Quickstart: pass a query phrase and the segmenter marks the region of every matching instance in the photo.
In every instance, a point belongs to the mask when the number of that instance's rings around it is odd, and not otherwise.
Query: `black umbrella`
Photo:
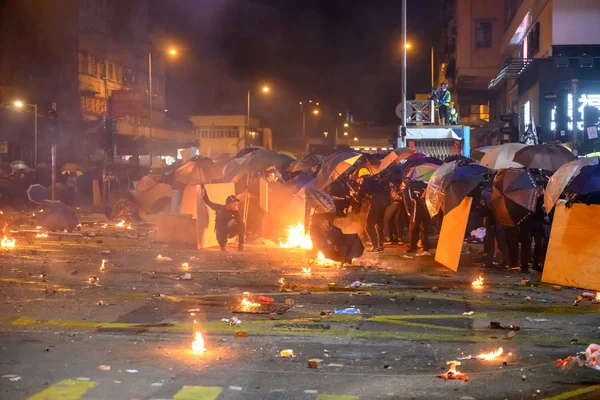
[[[42,203],[48,198],[48,191],[46,188],[39,184],[33,184],[35,185],[30,185],[30,186],[27,191],[27,193],[29,200],[35,203],[41,204]]]
[[[559,145],[543,144],[538,144],[525,147],[518,151],[514,155],[514,161],[521,164],[527,168],[535,169],[539,169],[551,171],[555,171],[568,162],[575,160],[577,158],[571,151],[564,147]]]
[[[468,164],[470,165],[458,166],[451,175],[450,182],[446,188],[444,194],[444,199],[442,207],[445,214],[446,214],[457,206],[484,180],[486,174],[492,172],[487,168],[477,164]]]
[[[76,228],[79,223],[78,219],[74,211],[63,203],[59,201],[52,201],[46,200],[43,204],[43,212],[38,214],[38,224],[49,231],[61,231],[65,230],[71,232]]]
[[[566,189],[569,192],[582,195],[598,192],[600,192],[600,163],[595,165],[590,165],[582,167],[579,173],[569,184]]]
[[[250,146],[241,150],[237,153],[236,154],[234,158],[238,158],[246,156],[248,154],[258,151],[266,151],[266,149],[264,147],[260,146]]]
[[[494,178],[493,183],[490,206],[498,222],[504,226],[517,226],[530,214],[534,212],[536,208],[536,201],[541,191],[531,173],[525,169],[508,168],[510,169],[501,169]]]

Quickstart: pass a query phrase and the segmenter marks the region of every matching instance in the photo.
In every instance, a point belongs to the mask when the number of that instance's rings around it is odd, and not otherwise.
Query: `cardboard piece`
[[[102,204],[101,203],[101,193],[100,189],[99,180],[95,178],[92,182],[93,196],[93,205],[97,206]]]
[[[260,206],[265,212],[269,212],[269,184],[265,179],[261,177],[259,181],[259,202]]]
[[[197,235],[196,221],[192,219],[190,215],[158,215],[156,219],[157,240],[165,243],[188,244],[197,244],[196,234]]]
[[[197,212],[198,206],[197,202],[198,194],[201,190],[199,185],[186,185],[183,191],[181,198],[180,214],[187,215],[191,215],[193,219],[197,219]]]
[[[459,205],[444,216],[435,256],[435,260],[446,267],[455,272],[457,271],[460,259],[464,237],[467,225],[472,202],[472,197],[466,197]]]
[[[597,222],[600,217],[600,205],[573,204],[571,208],[567,209],[563,202],[559,202],[556,206],[542,277],[542,282],[600,291],[600,265],[598,261],[600,257],[600,238],[597,233]]]
[[[206,205],[203,199],[203,193],[201,189],[197,191],[197,248],[201,249],[218,246],[215,233],[215,223],[216,213]],[[226,197],[235,193],[234,183],[220,183],[218,184],[206,184],[205,189],[211,202],[224,205]]]

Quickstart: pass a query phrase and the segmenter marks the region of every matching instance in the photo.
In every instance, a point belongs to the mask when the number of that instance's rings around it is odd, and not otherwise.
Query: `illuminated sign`
[[[582,94],[578,101],[579,105],[578,110],[579,115],[579,119],[577,123],[577,127],[579,131],[584,131],[584,110],[586,106],[592,106],[598,108],[600,111],[600,94]],[[568,130],[573,130],[573,98],[572,94],[568,94],[568,102],[567,115],[571,120],[568,124]],[[551,129],[553,132],[556,128],[555,118],[556,116],[556,107],[554,107],[551,112]]]

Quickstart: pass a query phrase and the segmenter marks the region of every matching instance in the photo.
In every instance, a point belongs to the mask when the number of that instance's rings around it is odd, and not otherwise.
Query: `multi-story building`
[[[121,114],[116,123],[115,147],[118,155],[147,155],[151,146],[154,155],[175,154],[177,148],[194,142],[193,130],[170,128],[165,115],[167,109],[164,98],[166,50],[153,46],[149,29],[147,0],[58,0],[50,2],[39,0],[23,0],[14,2],[6,2],[0,14],[0,102],[6,105],[16,98],[38,106],[40,148],[44,149],[44,117],[47,110],[56,109],[61,122],[61,148],[59,152],[64,158],[81,160],[95,153],[106,142],[105,119],[112,117],[109,105],[113,92],[128,90],[136,92],[135,101],[140,102],[136,115]],[[149,61],[152,54],[152,111],[149,106]],[[152,115],[152,140],[149,144],[150,132],[150,111]],[[29,136],[29,126],[21,136]],[[28,148],[24,156],[31,153]]]
[[[575,141],[580,143],[587,139],[584,122],[586,107],[600,107],[600,28],[597,22],[600,18],[600,0],[507,0],[494,2],[493,8],[487,0],[448,0],[448,9],[447,60],[446,75],[454,84],[463,121],[477,108],[490,116],[491,121],[497,121],[501,115],[517,112],[519,116],[519,128],[522,135],[531,124],[537,126],[537,133],[542,141],[573,139],[568,130],[576,131]],[[557,127],[556,102],[566,103],[564,127]],[[478,100],[474,96],[466,99],[464,93],[466,89],[472,92],[475,81]],[[484,128],[488,135],[486,144],[490,144],[490,136],[496,136],[496,140],[505,138]],[[564,137],[554,137],[557,129],[566,132]],[[489,103],[489,109],[480,106],[486,98]],[[556,96],[556,101],[546,100]]]
[[[196,140],[199,144],[199,150],[200,154],[211,157],[222,155],[230,155],[234,154],[248,146],[257,145],[266,145],[267,148],[272,148],[272,143],[269,145],[271,135],[269,128],[261,128],[259,119],[251,117],[249,123],[247,115],[193,115],[188,118],[194,127],[196,134]]]

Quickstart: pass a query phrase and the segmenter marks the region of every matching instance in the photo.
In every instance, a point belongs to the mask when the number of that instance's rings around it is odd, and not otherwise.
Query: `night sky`
[[[207,113],[245,113],[246,92],[250,87],[256,93],[253,97],[253,113],[274,126],[276,136],[288,120],[297,119],[299,100],[320,100],[323,113],[350,112],[356,121],[369,121],[379,124],[397,124],[394,108],[401,99],[400,51],[401,0],[214,0],[151,0],[151,12],[159,28],[164,30],[163,37],[183,47],[179,59],[169,61],[167,102],[174,114]],[[412,98],[416,92],[428,92],[430,88],[430,46],[439,39],[441,32],[441,6],[444,0],[408,0],[408,37],[413,46],[408,55],[408,98]],[[272,86],[272,92],[268,97],[260,94],[258,89],[263,82]]]

